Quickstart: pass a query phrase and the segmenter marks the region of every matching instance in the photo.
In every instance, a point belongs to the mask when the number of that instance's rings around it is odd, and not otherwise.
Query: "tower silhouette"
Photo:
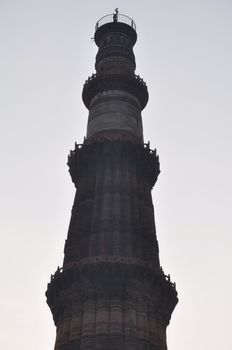
[[[82,97],[85,105],[89,111],[87,134],[83,144],[75,144],[75,148],[68,157],[68,164],[71,177],[77,189],[72,211],[68,235],[65,245],[63,267],[58,269],[51,278],[46,294],[57,330],[55,350],[163,350],[167,349],[166,340],[166,328],[169,323],[172,312],[178,300],[175,284],[170,281],[170,277],[165,275],[160,265],[158,244],[156,236],[151,192],[159,173],[159,159],[155,151],[151,150],[149,144],[144,144],[141,112],[148,102],[148,93],[146,83],[135,72],[135,61],[133,47],[137,40],[136,27],[132,18],[119,14],[117,8],[115,13],[104,17],[97,22],[94,39],[98,49],[95,66],[97,72],[85,81]]]

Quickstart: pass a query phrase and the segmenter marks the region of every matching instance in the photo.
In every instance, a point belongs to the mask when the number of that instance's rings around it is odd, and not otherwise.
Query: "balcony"
[[[132,18],[131,18],[128,16],[122,14],[116,13],[112,14],[110,14],[105,16],[98,20],[97,24],[96,25],[95,30],[99,29],[99,28],[105,24],[109,23],[113,23],[117,22],[126,24],[130,26],[136,31],[136,27],[135,23]]]
[[[106,75],[94,74],[86,80],[83,88],[82,97],[83,101],[85,105],[89,110],[90,106],[90,103],[93,97],[94,97],[99,93],[110,90],[122,90],[132,94],[139,100],[141,106],[141,110],[145,108],[148,100],[148,92],[146,84],[140,76],[136,75],[131,76],[119,74],[108,74]]]

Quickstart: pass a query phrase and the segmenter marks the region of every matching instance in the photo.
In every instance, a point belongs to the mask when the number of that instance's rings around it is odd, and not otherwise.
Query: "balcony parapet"
[[[141,110],[144,109],[148,101],[148,92],[146,84],[144,80],[138,75],[129,76],[120,74],[106,74],[108,75],[100,74],[92,74],[85,82],[83,89],[82,96],[83,101],[86,107],[89,109],[90,103],[94,96],[101,92],[109,90],[122,90],[132,94],[139,100],[141,106]]]
[[[102,76],[102,75],[95,73],[94,72],[91,76],[90,75],[86,81],[85,79],[84,87],[89,84],[95,79],[98,77]],[[139,76],[141,75],[136,75],[136,74],[132,76],[137,80],[135,81],[139,81],[143,86],[147,86],[145,81]]]
[[[118,159],[119,164],[121,161],[121,154],[125,152],[128,156],[128,159],[133,159],[137,165],[137,170],[140,177],[146,176],[149,182],[150,188],[152,189],[156,182],[160,171],[159,157],[156,151],[149,148],[149,144],[132,144],[129,142],[119,141],[121,140],[111,141],[106,140],[104,141],[97,141],[90,144],[84,143],[83,145],[75,144],[75,149],[69,153],[68,160],[69,172],[76,187],[78,187],[91,163],[91,169],[97,166],[102,153],[105,152],[109,153],[111,156],[109,161]],[[119,148],[120,152],[117,152]]]
[[[87,263],[77,267],[74,266],[54,274],[51,280],[48,284],[46,293],[48,306],[52,307],[55,324],[57,324],[60,318],[63,317],[64,307],[68,293],[66,292],[75,290],[75,296],[74,303],[78,298],[83,301],[87,300],[91,294],[92,296],[105,295],[123,295],[125,298],[125,290],[124,286],[126,280],[129,287],[126,291],[126,297],[136,302],[138,296],[133,287],[135,281],[142,287],[140,297],[146,298],[152,306],[162,305],[161,311],[168,325],[173,310],[178,301],[175,283],[170,282],[170,276],[165,276],[162,270],[155,272],[144,266],[139,266],[135,264],[112,263],[104,261],[96,263]],[[80,286],[77,293],[76,286]],[[148,281],[145,286],[143,281]],[[117,279],[113,278],[117,275]],[[88,286],[87,290],[85,286]]]
[[[136,25],[133,19],[128,16],[114,12],[116,13],[112,14],[106,15],[99,19],[97,23],[96,24],[95,30],[99,29],[102,26],[108,23],[113,23],[117,22],[126,24],[130,26],[136,31]]]
[[[88,264],[109,263],[114,263],[114,264],[118,263],[137,265],[153,270],[154,266],[152,262],[146,262],[139,259],[133,258],[128,258],[120,256],[94,256],[92,257],[86,258],[79,261],[80,262],[73,263],[65,269],[65,271],[68,269],[76,269]],[[171,287],[175,290],[176,290],[176,283],[171,281],[171,279],[170,274],[166,275],[164,273],[162,267],[160,267],[160,270],[158,274],[159,275],[163,276],[166,281],[170,283]],[[56,279],[59,278],[64,271],[64,269],[58,266],[56,271],[51,276],[50,282],[51,282]]]

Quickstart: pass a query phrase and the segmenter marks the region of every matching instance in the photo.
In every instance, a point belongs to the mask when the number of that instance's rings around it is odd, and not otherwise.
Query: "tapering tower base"
[[[68,237],[65,247],[65,256],[63,270],[56,273],[48,286],[47,297],[57,328],[57,338],[55,350],[99,349],[100,350],[118,349],[162,350],[166,348],[166,329],[177,300],[177,294],[174,286],[160,268],[158,254],[158,244],[156,239],[151,191],[159,173],[159,164],[156,152],[149,149],[148,145],[138,144],[118,140],[114,141],[105,140],[83,145],[76,145],[76,149],[71,152],[68,162],[72,178],[78,190],[74,203]]]

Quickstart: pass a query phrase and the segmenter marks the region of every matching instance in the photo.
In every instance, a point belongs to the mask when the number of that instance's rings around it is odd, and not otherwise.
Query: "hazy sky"
[[[3,350],[53,350],[55,336],[55,327],[44,295],[50,276],[62,262],[64,241],[66,237],[75,190],[66,166],[67,156],[75,141],[81,143],[85,134],[88,112],[81,101],[81,91],[85,79],[94,72],[94,62],[97,48],[92,39],[96,20],[119,7],[119,12],[133,17],[137,25],[138,41],[135,47],[137,66],[136,72],[147,82],[150,98],[143,115],[145,141],[150,140],[152,148],[157,148],[161,164],[161,173],[153,193],[161,261],[164,270],[176,282],[180,301],[173,315],[168,331],[168,350],[232,350],[231,324],[232,312],[231,244],[232,198],[231,177],[232,163],[231,154],[232,69],[232,0],[145,0],[141,1],[119,0],[80,1],[74,0],[0,0],[0,114],[1,120],[0,137],[1,185],[0,192],[1,233],[0,250],[1,283],[0,296],[0,343]]]

